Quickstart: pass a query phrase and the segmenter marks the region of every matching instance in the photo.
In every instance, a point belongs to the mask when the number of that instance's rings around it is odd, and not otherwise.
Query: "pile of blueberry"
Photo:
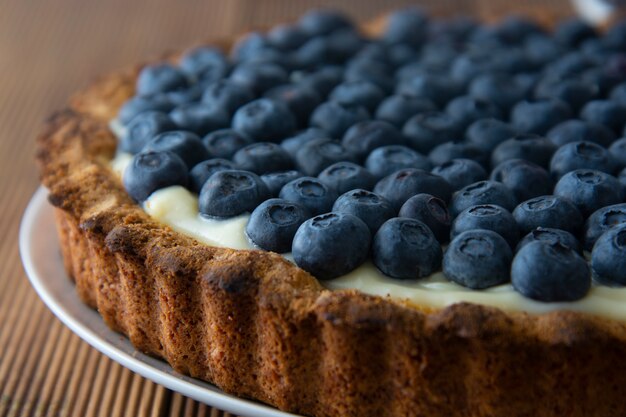
[[[294,24],[277,26],[267,33],[251,33],[235,45],[229,56],[214,47],[199,47],[184,54],[178,65],[163,63],[143,68],[137,80],[136,93],[119,111],[118,119],[126,128],[119,147],[135,155],[122,180],[131,197],[142,203],[156,189],[179,184],[198,194],[201,215],[226,218],[251,212],[245,233],[257,247],[281,253],[291,252],[297,264],[320,279],[332,279],[352,271],[369,258],[387,276],[401,280],[423,278],[439,270],[450,280],[475,290],[510,282],[523,295],[541,301],[571,301],[584,297],[594,280],[605,285],[626,286],[626,51],[626,21],[602,34],[578,19],[562,23],[550,32],[525,18],[511,17],[489,27],[464,17],[433,21],[418,9],[405,9],[392,14],[381,38],[367,39],[345,16],[335,11],[311,11]]]

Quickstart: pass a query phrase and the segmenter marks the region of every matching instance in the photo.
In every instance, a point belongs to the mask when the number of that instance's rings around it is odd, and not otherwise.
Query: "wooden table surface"
[[[118,0],[96,1],[74,0],[36,1],[30,0],[0,0],[0,210],[0,230],[3,236],[0,242],[0,417],[33,415],[40,416],[221,416],[227,414],[179,395],[130,372],[86,344],[57,320],[38,298],[25,276],[19,257],[17,239],[20,218],[28,201],[39,184],[33,160],[34,139],[47,115],[62,107],[72,92],[83,87],[96,76],[154,56],[166,50],[179,49],[206,39],[227,37],[253,27],[263,27],[294,19],[307,8],[330,5],[347,11],[359,21],[371,18],[391,8],[412,3],[408,1],[344,0],[322,1],[270,0],[186,0],[176,1]],[[477,11],[482,14],[502,13],[513,2],[486,0],[422,1],[436,13]],[[570,13],[566,1],[525,1],[516,6],[532,10],[541,5],[548,14]]]

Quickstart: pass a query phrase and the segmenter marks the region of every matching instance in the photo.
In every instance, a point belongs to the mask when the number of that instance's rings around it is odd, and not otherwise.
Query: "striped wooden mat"
[[[359,20],[372,18],[391,8],[413,3],[409,1],[343,0],[326,1],[258,0],[104,1],[62,0],[43,2],[16,0],[0,0],[0,217],[0,340],[0,416],[222,416],[227,414],[174,393],[123,368],[87,345],[55,319],[38,298],[25,277],[19,258],[17,243],[19,221],[25,206],[39,183],[33,161],[34,139],[46,116],[63,106],[68,96],[98,75],[156,55],[163,51],[184,47],[204,39],[229,36],[253,27],[265,27],[283,21],[292,20],[309,7],[331,5],[348,11]],[[502,14],[515,4],[527,10],[537,10],[538,5],[550,16],[570,12],[566,1],[552,1],[436,0],[421,2],[437,13],[477,11],[485,17]]]

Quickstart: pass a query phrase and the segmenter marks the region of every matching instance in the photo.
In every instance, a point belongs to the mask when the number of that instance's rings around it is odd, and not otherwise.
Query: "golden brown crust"
[[[133,203],[107,164],[117,143],[107,124],[124,100],[132,94],[137,68],[101,79],[71,100],[71,107],[51,117],[37,143],[37,156],[43,184],[50,190],[49,200],[54,206],[66,270],[75,281],[79,297],[99,311],[110,328],[126,334],[139,350],[166,359],[177,371],[212,382],[227,392],[263,401],[289,411],[317,416],[427,416],[431,417],[612,416],[626,415],[626,324],[576,313],[558,312],[542,315],[506,314],[497,309],[462,303],[438,311],[422,311],[395,301],[352,291],[327,292],[313,277],[273,253],[207,247],[154,221]]]

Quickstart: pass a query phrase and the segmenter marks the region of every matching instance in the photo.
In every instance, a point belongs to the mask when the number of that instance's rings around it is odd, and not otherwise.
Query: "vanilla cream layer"
[[[442,308],[458,302],[469,302],[496,307],[508,311],[523,311],[531,313],[541,313],[558,310],[580,311],[620,320],[626,319],[626,288],[614,288],[594,285],[587,296],[581,300],[573,302],[547,303],[535,301],[522,296],[509,284],[497,286],[486,290],[471,290],[447,280],[441,272],[419,280],[396,280],[386,277],[369,261],[343,277],[320,282],[329,289],[356,289],[369,294],[400,299],[422,306],[433,308]],[[197,196],[181,186],[172,186],[154,192],[144,204],[144,210],[152,217],[177,231],[210,245],[238,249],[256,249],[245,236],[245,228],[249,215],[247,214],[224,220],[205,218],[199,214]],[[127,154],[119,153],[112,162],[112,168],[121,176],[131,157]],[[292,260],[290,254],[285,254],[286,258]]]

